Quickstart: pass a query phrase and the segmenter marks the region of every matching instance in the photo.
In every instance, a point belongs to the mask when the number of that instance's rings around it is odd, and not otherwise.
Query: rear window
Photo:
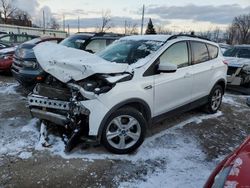
[[[207,48],[205,43],[199,42],[191,42],[191,45],[193,57],[193,64],[196,64],[204,62],[208,60],[209,60],[209,56]]]
[[[231,49],[226,50],[223,55],[223,56],[230,57],[235,57],[239,49],[235,48],[231,48]]]
[[[242,58],[250,58],[250,48],[243,48],[241,49],[240,49],[237,55],[237,57]]]
[[[207,47],[209,52],[210,59],[215,59],[218,55],[218,47],[208,44],[207,43]]]

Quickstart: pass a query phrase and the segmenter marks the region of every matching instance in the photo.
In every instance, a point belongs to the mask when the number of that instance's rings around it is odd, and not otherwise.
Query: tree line
[[[178,34],[191,34],[191,33],[202,37],[207,38],[216,42],[225,42],[232,45],[239,44],[250,44],[250,14],[246,14],[244,15],[240,15],[235,17],[230,25],[226,30],[227,31],[222,31],[220,28],[210,29],[204,32],[198,32],[194,33],[193,31],[188,32],[190,33],[185,32],[181,32]],[[146,34],[157,34],[155,33],[162,34],[173,34],[174,32],[169,29],[166,29],[161,26],[158,26],[155,30],[151,20],[150,18],[146,32]]]
[[[12,0],[0,0],[0,16],[2,19],[2,21],[5,25],[8,21],[8,19],[12,19],[26,21],[31,20],[31,15],[26,11],[20,9],[15,6]],[[60,27],[56,20],[52,15],[50,18],[50,20],[48,20],[46,24],[46,28],[51,29],[59,29]],[[33,24],[33,26],[37,26]]]

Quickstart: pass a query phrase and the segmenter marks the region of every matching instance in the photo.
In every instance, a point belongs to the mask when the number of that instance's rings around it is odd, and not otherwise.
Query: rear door
[[[192,54],[192,73],[194,77],[194,84],[192,93],[193,97],[193,100],[195,100],[203,97],[209,94],[210,91],[213,83],[213,75],[214,77],[216,63],[214,59],[210,58],[208,48],[206,44],[207,43],[196,41],[190,41],[190,43]]]

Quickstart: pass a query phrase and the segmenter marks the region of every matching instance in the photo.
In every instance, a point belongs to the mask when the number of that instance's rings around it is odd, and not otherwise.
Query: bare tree
[[[212,37],[213,41],[218,42],[219,42],[220,36],[220,30],[217,26],[212,32]]]
[[[16,9],[12,14],[10,17],[15,19],[27,21],[27,20],[31,20],[31,16],[27,12],[20,9]]]
[[[51,17],[49,23],[48,22],[48,26],[50,29],[54,29],[58,30],[60,27],[59,23],[58,23],[54,17]]]
[[[232,25],[237,29],[240,36],[240,41],[238,42],[242,44],[249,43],[250,41],[249,41],[250,39],[250,14],[246,15],[242,15],[234,18],[233,23]]]
[[[4,17],[4,23],[7,23],[7,18],[11,17],[14,12],[15,12],[17,8],[13,6],[12,1],[13,0],[0,0],[0,9]]]
[[[126,29],[125,34],[126,35],[137,35],[138,33],[138,25],[135,23],[127,22],[126,26],[124,27],[126,27],[125,31]]]
[[[156,28],[156,32],[159,34],[167,34],[171,35],[173,32],[169,29],[167,29],[161,26],[162,25],[157,25]]]
[[[203,32],[199,32],[199,34],[198,35],[205,38],[210,39],[212,39],[212,31],[213,30],[209,29],[208,30]]]
[[[237,44],[236,40],[237,42],[239,39],[238,40],[238,35],[239,37],[237,29],[232,25],[230,26],[229,26],[226,32],[225,37],[228,44]]]
[[[99,31],[97,32],[105,32],[111,29],[112,25],[111,24],[111,14],[110,10],[105,10],[107,11],[102,11],[102,19],[101,17],[102,21],[101,26],[99,26],[97,30]]]

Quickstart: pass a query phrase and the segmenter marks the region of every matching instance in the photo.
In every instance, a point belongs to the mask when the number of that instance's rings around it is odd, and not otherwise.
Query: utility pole
[[[145,5],[143,5],[142,15],[141,28],[141,36],[143,34],[143,30],[144,18]]]
[[[127,20],[125,20],[125,36],[127,33]]]
[[[43,33],[45,34],[45,13],[43,9],[43,29],[44,29]]]
[[[63,13],[63,31],[65,31],[65,15]]]
[[[70,34],[70,28],[68,23],[68,37]]]
[[[80,31],[80,19],[78,15],[78,34]]]

